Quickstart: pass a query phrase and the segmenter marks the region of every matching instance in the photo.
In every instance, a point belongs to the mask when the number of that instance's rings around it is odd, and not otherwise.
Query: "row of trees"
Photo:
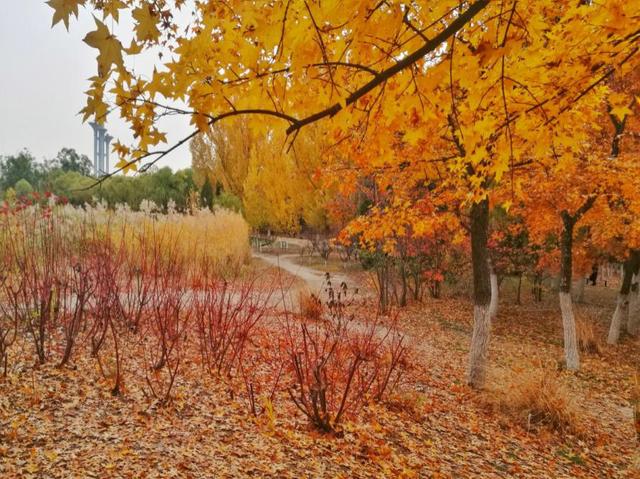
[[[180,170],[174,173],[169,167],[153,169],[146,173],[133,176],[114,175],[95,187],[96,179],[91,176],[91,163],[87,156],[79,154],[73,149],[63,148],[54,159],[38,162],[26,149],[16,154],[0,158],[0,190],[5,200],[11,202],[32,192],[51,192],[59,196],[67,198],[72,204],[79,205],[103,200],[112,207],[118,204],[125,204],[134,210],[138,210],[143,200],[148,200],[165,209],[171,201],[179,211],[184,211],[191,204],[196,207],[200,201],[198,188],[194,182],[191,169]]]
[[[51,192],[66,198],[74,205],[104,201],[110,206],[125,204],[137,212],[143,200],[149,200],[165,210],[170,202],[179,211],[201,207],[213,208],[218,206],[244,213],[250,224],[256,228],[290,232],[297,232],[302,226],[322,231],[329,227],[324,195],[312,178],[313,173],[310,169],[300,170],[298,166],[306,164],[302,159],[321,151],[313,138],[301,139],[288,155],[282,151],[284,138],[275,131],[249,132],[247,123],[239,120],[196,137],[191,144],[193,167],[173,172],[169,167],[151,168],[147,172],[134,175],[113,175],[97,185],[91,174],[91,163],[88,157],[68,148],[62,149],[54,159],[39,162],[26,150],[0,159],[0,192],[5,199],[11,202],[32,192]]]

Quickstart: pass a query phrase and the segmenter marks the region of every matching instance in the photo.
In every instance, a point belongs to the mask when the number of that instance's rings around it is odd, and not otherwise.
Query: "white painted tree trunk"
[[[489,313],[492,320],[497,316],[499,301],[499,290],[498,279],[497,275],[492,268],[490,271],[490,276],[491,298],[489,308]]]
[[[636,291],[631,292],[630,296],[626,329],[628,334],[632,336],[637,336],[640,331],[640,287],[638,287]]]
[[[483,385],[486,377],[487,361],[488,356],[491,321],[490,309],[488,305],[474,305],[474,324],[471,342],[471,348],[469,358],[468,373],[469,383],[475,385]]]
[[[618,342],[623,321],[628,315],[629,309],[628,295],[624,294],[618,294],[616,306],[611,322],[607,340],[608,344],[616,344]]]
[[[563,323],[565,359],[567,369],[572,370],[578,370],[580,366],[575,319],[572,306],[571,294],[566,292],[560,292],[559,296],[562,319]]]

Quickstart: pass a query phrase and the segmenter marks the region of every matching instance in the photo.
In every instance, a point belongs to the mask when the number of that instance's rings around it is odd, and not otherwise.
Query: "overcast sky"
[[[95,29],[93,19],[87,11],[82,11],[79,20],[72,18],[69,33],[61,22],[51,29],[52,9],[42,0],[0,0],[1,11],[0,16],[0,156],[14,154],[24,148],[29,149],[37,159],[52,158],[62,147],[71,147],[93,159],[93,134],[90,126],[83,123],[78,113],[85,104],[84,92],[88,87],[87,79],[96,74],[95,51],[81,41],[87,32]],[[190,166],[190,149],[185,145],[158,164],[178,169]],[[128,143],[131,139],[126,126],[111,114],[106,125],[111,135]],[[187,135],[190,130],[187,118],[172,118],[168,136],[169,140],[175,140]],[[128,45],[127,33],[131,33],[131,27],[125,19],[116,32],[124,44]],[[153,65],[153,59],[136,59],[145,70]]]

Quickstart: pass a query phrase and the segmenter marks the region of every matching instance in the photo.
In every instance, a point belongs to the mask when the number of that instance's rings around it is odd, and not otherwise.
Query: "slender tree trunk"
[[[542,277],[538,274],[536,274],[534,278],[533,294],[535,302],[541,302],[542,300],[542,295],[543,281]]]
[[[638,275],[636,275],[632,285],[631,293],[630,294],[629,311],[626,328],[629,335],[633,336],[637,336],[640,329],[640,286],[638,283]]]
[[[490,302],[490,308],[489,308],[491,319],[495,319],[498,311],[499,301],[499,286],[498,277],[490,261],[489,263],[490,279],[490,289],[491,293]]]
[[[407,280],[407,276],[404,258],[400,258],[400,266],[401,288],[401,294],[399,304],[401,307],[405,307],[407,304],[407,293],[408,289]]]
[[[470,212],[471,228],[472,261],[473,271],[474,320],[468,368],[468,383],[475,388],[482,388],[486,378],[486,374],[491,324],[491,316],[489,310],[491,292],[487,242],[488,238],[489,208],[488,200],[486,199],[473,205]]]
[[[560,306],[563,324],[564,342],[565,360],[567,369],[572,370],[578,370],[580,366],[575,320],[573,311],[571,294],[572,276],[572,253],[573,231],[576,220],[565,211],[561,214],[563,222],[563,229],[561,239],[561,269],[560,274],[559,297]]]
[[[633,274],[633,258],[628,258],[623,265],[623,276],[620,290],[617,299],[615,311],[611,321],[607,342],[610,344],[617,344],[620,336],[621,328],[624,318],[626,318],[629,313],[629,296]]]
[[[635,326],[634,319],[636,312],[636,305],[634,300],[633,305],[630,304],[630,294],[637,297],[636,293],[631,291],[634,277],[640,263],[640,252],[633,250],[627,259],[623,264],[622,273],[622,282],[616,303],[616,307],[611,322],[607,342],[610,344],[617,344],[620,337],[621,329],[626,318],[626,328],[628,332],[633,332]]]
[[[517,297],[517,304],[520,305],[521,303],[521,295],[522,277],[522,273],[520,273],[518,277]]]
[[[610,325],[610,327],[607,339],[607,343],[612,345],[616,344],[619,340],[623,320],[629,313],[629,303],[628,294],[619,293],[616,302],[616,306]]]

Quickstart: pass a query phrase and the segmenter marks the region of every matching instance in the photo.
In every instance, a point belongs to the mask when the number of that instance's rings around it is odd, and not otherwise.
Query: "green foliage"
[[[50,169],[59,169],[65,172],[76,172],[82,175],[87,176],[91,175],[91,171],[92,163],[86,155],[81,155],[76,152],[75,149],[69,148],[63,148],[49,165]]]
[[[11,187],[4,191],[4,200],[11,204],[15,203],[16,199],[17,196],[14,188]]]
[[[209,178],[207,177],[202,187],[200,194],[201,206],[210,209],[213,207],[213,196],[214,196],[212,187]]]
[[[94,181],[93,179],[87,177],[76,171],[72,171],[66,172],[60,171],[56,174],[52,174],[49,180],[49,189],[56,195],[66,197],[73,205],[79,205],[91,202],[94,193],[90,188]]]
[[[213,198],[213,207],[218,206],[222,208],[230,210],[238,213],[242,213],[242,202],[240,198],[233,194],[223,191]]]
[[[4,190],[15,185],[19,181],[23,179],[32,186],[37,186],[44,174],[44,166],[37,163],[32,154],[28,150],[24,150],[15,155],[11,155],[0,159],[0,187]]]
[[[86,155],[82,155],[70,148],[63,148],[54,159],[39,164],[26,149],[16,155],[0,158],[0,191],[4,191],[4,198],[11,203],[17,197],[36,191],[45,192],[50,191],[56,195],[65,197],[74,205],[104,201],[111,207],[121,204],[126,204],[133,210],[138,210],[142,201],[146,199],[153,202],[165,211],[171,202],[179,212],[187,209],[189,197],[196,189],[191,168],[173,173],[169,167],[157,169],[134,176],[116,175],[93,187],[96,179],[91,178],[91,163]],[[215,203],[240,212],[239,200],[231,195],[222,195]]]
[[[21,179],[16,182],[15,187],[15,192],[18,197],[21,197],[29,194],[33,192],[34,190],[31,184],[25,179]]]

